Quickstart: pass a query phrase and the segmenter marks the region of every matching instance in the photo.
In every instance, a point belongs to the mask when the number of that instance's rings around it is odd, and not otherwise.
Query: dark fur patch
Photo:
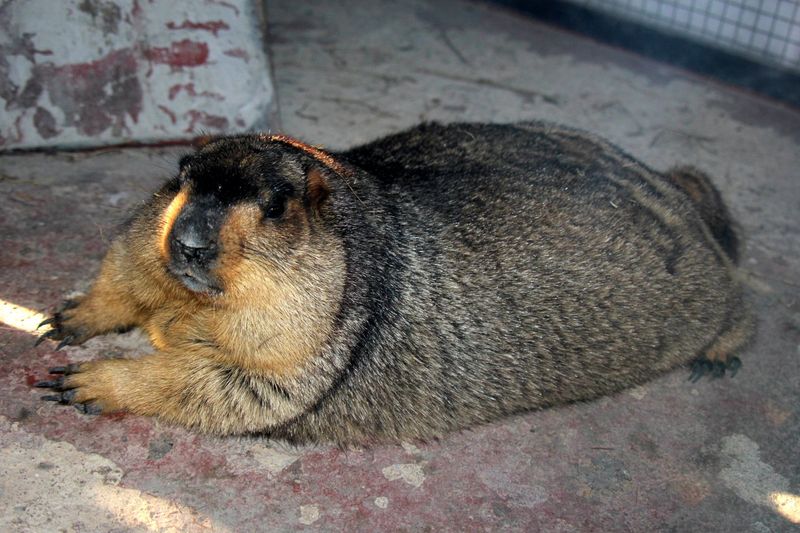
[[[729,212],[719,192],[707,176],[700,171],[691,167],[679,167],[665,174],[671,183],[687,194],[697,208],[701,217],[709,229],[712,235],[734,264],[738,263],[739,257],[739,239],[734,228]]]

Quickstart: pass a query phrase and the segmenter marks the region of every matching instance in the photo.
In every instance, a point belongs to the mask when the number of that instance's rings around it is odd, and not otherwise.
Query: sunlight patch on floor
[[[188,506],[136,490],[113,485],[106,485],[96,484],[88,489],[93,495],[93,500],[97,506],[111,513],[118,521],[134,528],[142,528],[152,532],[172,531],[176,532],[195,531],[218,531],[224,533],[228,533],[229,530]]]
[[[28,308],[0,299],[0,322],[12,328],[32,334],[37,334],[37,326],[48,317],[38,312]]]
[[[124,471],[110,459],[98,454],[81,451],[69,442],[57,442],[27,432],[16,423],[0,415],[0,524],[0,531],[132,531],[189,533],[209,531],[231,533],[227,525],[182,501],[179,496],[171,497],[148,493],[133,486],[123,486]]]
[[[769,497],[775,510],[782,516],[794,524],[800,524],[800,496],[784,492],[772,492]]]

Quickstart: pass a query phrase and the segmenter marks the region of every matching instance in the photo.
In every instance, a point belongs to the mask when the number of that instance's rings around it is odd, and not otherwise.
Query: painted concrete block
[[[268,128],[274,121],[274,93],[263,37],[264,20],[260,2],[253,0],[59,0],[9,0],[0,5],[0,150],[53,146],[86,146],[135,142],[153,142],[189,138],[201,134]]]

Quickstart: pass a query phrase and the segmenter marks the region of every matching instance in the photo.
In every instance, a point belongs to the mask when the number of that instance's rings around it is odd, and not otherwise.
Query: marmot
[[[74,346],[96,335],[138,326],[148,333],[156,352],[139,358],[103,360],[52,368],[53,378],[36,384],[56,392],[45,397],[90,413],[126,410],[215,434],[261,434],[294,442],[327,441],[342,444],[432,437],[514,413],[613,393],[694,360],[694,377],[735,371],[741,363],[735,355],[754,329],[734,266],[738,244],[727,210],[707,176],[689,167],[659,174],[599,137],[553,124],[534,122],[513,124],[425,124],[340,153],[328,152],[284,135],[248,134],[213,138],[180,160],[179,172],[136,211],[113,244],[88,295],[65,303],[47,322],[53,327],[42,336]]]

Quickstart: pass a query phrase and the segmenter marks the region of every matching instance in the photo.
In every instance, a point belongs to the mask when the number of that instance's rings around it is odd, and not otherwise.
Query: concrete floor
[[[687,383],[688,371],[678,370],[645,386],[599,401],[536,412],[452,435],[438,441],[342,451],[325,446],[298,449],[260,440],[208,438],[150,420],[127,415],[89,417],[43,401],[30,385],[53,365],[108,356],[132,355],[149,349],[139,333],[93,339],[84,346],[55,352],[53,343],[33,348],[29,319],[15,305],[46,313],[65,293],[86,288],[123,214],[175,169],[177,149],[119,150],[0,157],[0,297],[6,324],[0,324],[0,531],[236,531],[318,529],[322,530],[729,531],[789,531],[800,523],[800,175],[800,113],[544,26],[497,7],[458,0],[402,2],[357,0],[335,3],[268,0],[270,41],[284,132],[336,149],[422,121],[550,119],[603,134],[650,165],[694,164],[713,174],[748,241],[742,265],[761,324],[756,342],[742,355],[744,366],[735,379]]]

